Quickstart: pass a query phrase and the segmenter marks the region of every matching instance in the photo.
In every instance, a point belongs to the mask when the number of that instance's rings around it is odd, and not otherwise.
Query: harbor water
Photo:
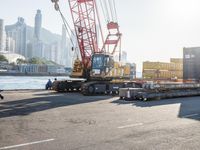
[[[0,76],[0,89],[3,90],[11,90],[28,89],[45,89],[45,84],[47,83],[48,79],[51,79],[52,83],[56,77],[57,80],[61,80],[68,79],[70,78],[66,76],[34,76]]]

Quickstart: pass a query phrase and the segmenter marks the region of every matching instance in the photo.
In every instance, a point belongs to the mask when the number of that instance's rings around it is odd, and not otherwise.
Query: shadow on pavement
[[[118,100],[111,102],[113,103],[120,104],[118,105],[125,104],[132,104],[133,106],[140,107],[152,107],[164,105],[179,104],[180,104],[179,114],[178,117],[181,118],[185,118],[192,119],[200,121],[200,97],[186,97],[184,98],[178,98],[170,99],[154,100],[143,102],[145,101],[135,101],[137,100],[131,101],[126,101],[118,99]]]
[[[80,94],[76,93],[60,94],[51,93],[47,93],[45,94],[35,94],[36,96],[40,95],[40,97],[28,98],[30,99],[17,100],[6,102],[0,102],[0,118],[10,117],[15,116],[28,115],[34,112],[37,112],[55,108],[62,107],[79,104],[88,103],[104,100],[110,97],[108,96],[83,96]]]

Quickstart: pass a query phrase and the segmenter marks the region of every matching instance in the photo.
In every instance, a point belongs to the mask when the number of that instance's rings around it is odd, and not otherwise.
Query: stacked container
[[[143,78],[148,79],[174,79],[172,78],[178,79],[182,79],[183,77],[183,59],[179,58],[171,58],[170,61],[170,63],[164,62],[148,62],[150,61],[143,62]]]

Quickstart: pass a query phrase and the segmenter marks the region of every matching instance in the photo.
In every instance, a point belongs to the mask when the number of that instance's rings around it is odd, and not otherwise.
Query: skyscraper
[[[70,60],[69,54],[67,50],[67,43],[66,34],[66,30],[63,24],[62,28],[62,32],[61,47],[61,64],[65,66],[69,65],[68,64],[69,58]]]
[[[3,26],[3,21],[4,20],[0,19],[0,51],[4,50],[3,49],[3,30],[4,26],[3,28],[4,24]]]
[[[14,25],[9,25],[5,26],[6,34],[6,38],[8,39],[12,39],[11,42],[13,41],[15,43],[11,43],[11,45],[14,45],[14,53],[20,54],[24,56],[26,56],[26,50],[27,34],[27,30],[26,25],[23,18],[21,17],[19,17],[17,23],[13,24]],[[10,50],[10,48],[6,46],[8,49],[9,52]]]
[[[41,40],[40,38],[41,34],[42,17],[41,11],[42,10],[37,10],[37,12],[35,16],[35,20],[34,33],[33,49],[33,57],[41,57],[39,58],[43,57],[44,49],[44,44]]]
[[[127,63],[127,52],[126,51],[122,51],[121,57],[121,61],[125,63]]]
[[[37,14],[35,16],[35,24],[34,33],[34,37],[37,39],[35,40],[40,40],[41,31],[42,21],[42,17],[41,10],[37,10]]]

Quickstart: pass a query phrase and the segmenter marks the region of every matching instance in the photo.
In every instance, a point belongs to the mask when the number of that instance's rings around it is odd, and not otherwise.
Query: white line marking
[[[120,129],[132,127],[139,126],[143,125],[143,123],[138,123],[136,124],[132,124],[118,127],[118,129]]]
[[[38,141],[27,143],[16,145],[9,146],[1,147],[0,150],[10,149],[13,148],[25,146],[30,145],[41,143],[53,141],[56,139],[48,139],[46,140]]]
[[[199,115],[200,114],[192,114],[188,115],[182,116],[182,118],[189,117],[191,117]]]

